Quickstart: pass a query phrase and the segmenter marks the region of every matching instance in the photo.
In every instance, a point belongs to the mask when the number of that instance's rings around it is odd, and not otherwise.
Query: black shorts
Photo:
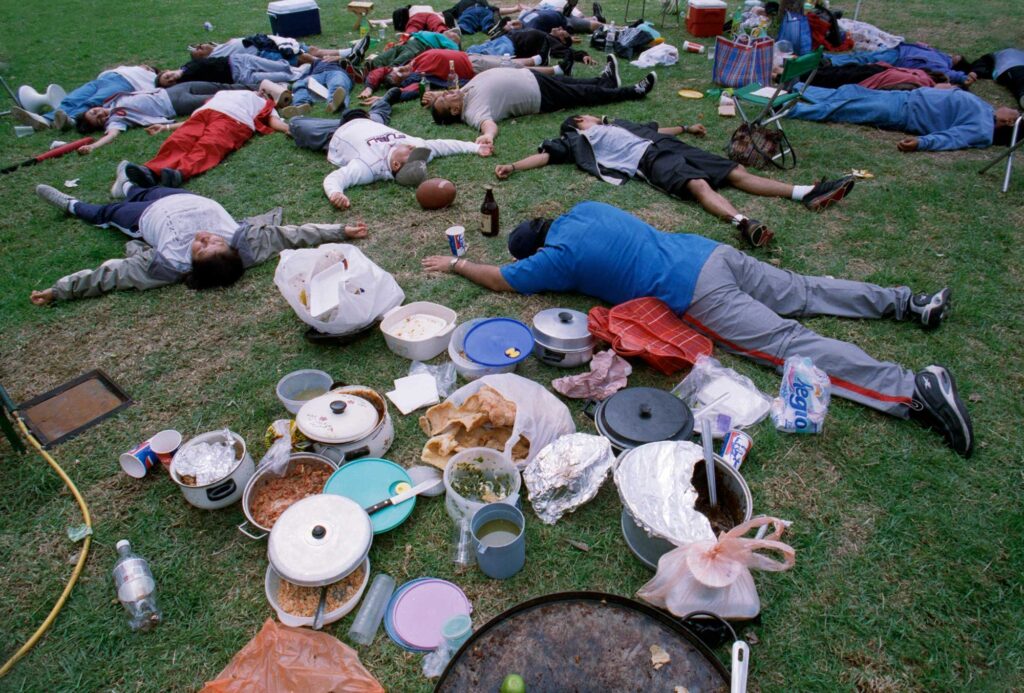
[[[690,198],[686,185],[689,180],[706,180],[711,187],[716,190],[726,184],[728,176],[739,164],[726,158],[689,145],[683,142],[677,140],[652,143],[639,163],[638,172],[649,184],[671,195],[683,198]]]

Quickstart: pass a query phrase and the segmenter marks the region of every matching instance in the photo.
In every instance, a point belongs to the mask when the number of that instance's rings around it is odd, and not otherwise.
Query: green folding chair
[[[786,60],[777,86],[771,96],[755,95],[765,87],[756,82],[734,90],[733,95],[737,110],[744,123],[751,129],[764,128],[775,128],[782,134],[780,151],[772,157],[772,161],[781,168],[792,168],[796,163],[796,155],[784,133],[781,121],[800,100],[805,90],[811,83],[821,63],[824,51],[823,46],[808,54]],[[752,113],[759,109],[757,117],[750,119],[747,108]],[[794,91],[794,87],[802,80],[803,84],[799,91]]]

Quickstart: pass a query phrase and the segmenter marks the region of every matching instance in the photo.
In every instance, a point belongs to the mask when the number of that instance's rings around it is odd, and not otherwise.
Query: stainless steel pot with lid
[[[670,393],[656,388],[636,387],[621,390],[599,403],[590,401],[583,411],[594,420],[599,433],[609,439],[615,449],[621,452],[647,443],[669,440],[681,441],[689,439],[692,435],[694,422],[691,410],[684,402]]]
[[[563,308],[551,308],[539,312],[533,317],[532,331],[534,338],[534,355],[543,362],[562,367],[573,367],[589,362],[593,355],[594,339],[589,331],[587,315],[579,311]]]
[[[272,528],[268,542],[268,559],[275,572],[287,581],[300,586],[313,587],[328,585],[343,579],[363,564],[372,544],[373,530],[369,515],[355,502],[343,496],[332,494],[319,494],[299,500],[282,513]]]

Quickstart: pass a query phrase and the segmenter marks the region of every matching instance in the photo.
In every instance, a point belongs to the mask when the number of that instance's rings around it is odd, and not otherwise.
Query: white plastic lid
[[[723,0],[688,0],[688,6],[696,8],[721,8],[723,9],[727,7],[727,3]]]
[[[380,417],[377,410],[370,401],[352,394],[337,392],[331,392],[304,403],[296,416],[297,426],[304,435],[315,441],[330,444],[344,443],[359,440],[369,435],[378,424]]]
[[[267,10],[269,14],[286,14],[299,12],[314,9],[319,9],[316,0],[276,0],[270,3],[269,1]]]
[[[119,551],[124,547],[130,548],[130,544],[129,540],[123,539],[117,542],[115,546],[116,550]]]
[[[365,559],[372,543],[373,531],[369,516],[357,503],[343,496],[332,494],[320,494],[307,497],[292,504],[275,522],[268,541],[268,558],[271,565],[282,578],[297,585],[311,587],[327,585],[342,579],[354,571]]]

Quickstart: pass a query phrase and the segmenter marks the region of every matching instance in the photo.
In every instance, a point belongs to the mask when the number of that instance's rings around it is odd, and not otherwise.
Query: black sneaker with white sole
[[[840,179],[819,181],[803,199],[804,206],[809,210],[819,212],[844,198],[853,189],[855,180],[853,176],[846,176]]]
[[[945,367],[938,365],[930,365],[915,375],[915,389],[911,406],[911,416],[927,427],[940,432],[953,450],[963,457],[970,457],[973,451],[973,430],[970,416],[958,394],[954,379]]]
[[[643,98],[653,90],[656,84],[657,76],[655,72],[650,72],[648,75],[634,86],[634,90],[636,93],[636,98]]]
[[[597,2],[593,2],[592,7],[593,15],[596,20],[602,24],[607,24],[605,17],[603,13],[603,8],[601,4]]]
[[[571,55],[568,56],[558,63],[558,67],[559,67],[563,75],[567,76],[571,76],[574,65],[574,61]]]
[[[125,167],[125,174],[130,182],[140,187],[154,187],[157,183],[156,179],[152,171],[148,167],[142,166],[132,163],[128,163]]]
[[[951,289],[944,288],[933,294],[919,293],[910,297],[905,314],[906,319],[915,319],[919,321],[925,330],[936,329],[949,314],[951,309]]]
[[[758,220],[749,218],[745,218],[740,221],[738,226],[741,236],[755,247],[762,247],[768,244],[774,238],[774,233],[762,222]]]
[[[615,88],[621,88],[621,80],[618,67],[618,62],[617,57],[613,54],[608,54],[606,61],[606,65],[600,74],[599,79]]]
[[[356,65],[360,64],[368,49],[370,44],[370,36],[364,36],[354,45],[351,52],[347,57],[347,58],[352,65]]]

